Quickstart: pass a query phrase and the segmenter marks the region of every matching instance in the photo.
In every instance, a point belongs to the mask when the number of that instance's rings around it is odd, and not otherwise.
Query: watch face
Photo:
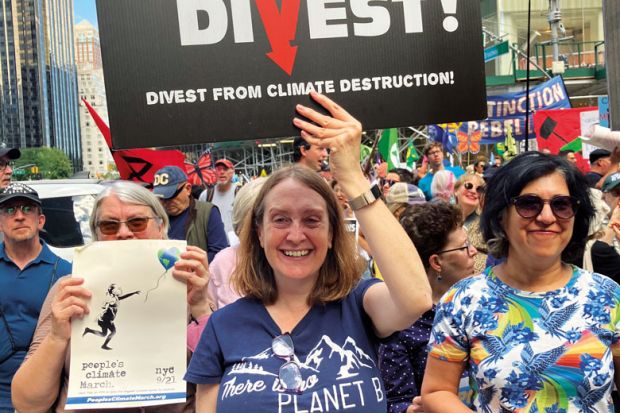
[[[376,199],[380,199],[382,196],[382,192],[380,188],[379,188],[377,184],[376,184],[372,186],[370,190]]]

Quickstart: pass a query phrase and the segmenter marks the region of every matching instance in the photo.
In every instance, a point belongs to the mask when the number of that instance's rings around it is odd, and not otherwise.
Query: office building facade
[[[107,110],[103,72],[101,62],[101,54],[98,30],[89,22],[84,20],[75,25],[75,47],[78,76],[78,87],[80,99],[85,99],[107,123]],[[91,177],[104,177],[111,170],[114,163],[109,149],[103,136],[93,120],[84,104],[80,103],[80,109],[79,113],[82,149],[83,171],[89,171]]]
[[[77,76],[73,44],[73,0],[0,0],[0,145],[11,147],[53,147],[61,150],[69,156],[75,168],[81,168],[81,157],[78,106]]]

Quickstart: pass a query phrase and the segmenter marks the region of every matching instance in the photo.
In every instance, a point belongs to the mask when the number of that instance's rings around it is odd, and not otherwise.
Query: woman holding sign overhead
[[[185,380],[198,384],[196,409],[200,412],[239,412],[249,409],[253,412],[331,411],[386,412],[386,397],[377,364],[376,347],[381,339],[409,326],[431,306],[431,292],[424,268],[412,242],[381,200],[379,187],[371,188],[359,166],[361,124],[334,102],[320,94],[312,93],[311,97],[331,115],[323,115],[302,105],[297,105],[297,112],[306,119],[294,118],[294,124],[302,130],[302,137],[312,144],[331,150],[331,168],[354,210],[386,282],[375,279],[360,281],[363,264],[356,252],[354,241],[346,232],[337,199],[328,185],[314,172],[306,168],[294,166],[277,171],[264,184],[243,227],[238,263],[232,280],[244,297],[215,313],[210,319],[193,356]]]
[[[89,300],[92,294],[82,286],[84,278],[67,276],[59,280],[51,289],[43,305],[36,331],[25,362],[17,372],[12,383],[13,403],[19,412],[43,412],[47,411],[64,412],[67,392],[70,357],[71,319],[75,317],[81,318],[92,309]],[[96,241],[146,239],[166,239],[168,227],[167,215],[160,202],[150,191],[136,184],[120,181],[106,188],[97,197],[90,221],[90,227]],[[176,279],[187,283],[187,301],[192,317],[197,323],[192,322],[188,328],[188,337],[194,328],[200,328],[199,323],[203,326],[210,312],[207,300],[208,265],[206,253],[198,247],[188,246],[172,269],[172,274]],[[194,412],[193,390],[188,389],[188,403],[122,410],[126,411],[171,412]],[[113,315],[105,315],[107,327],[113,322]],[[110,292],[122,299],[120,291]]]

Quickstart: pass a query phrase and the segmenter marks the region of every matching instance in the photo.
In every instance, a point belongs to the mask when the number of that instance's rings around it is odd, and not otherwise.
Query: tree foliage
[[[15,161],[15,170],[21,166],[32,165],[21,169],[26,170],[26,173],[14,173],[15,179],[30,179],[34,178],[51,179],[56,179],[69,178],[73,173],[72,163],[66,154],[60,150],[54,148],[44,147],[38,148],[26,148],[20,149],[21,153],[21,157]],[[37,169],[32,170],[34,165],[38,169],[37,173]]]

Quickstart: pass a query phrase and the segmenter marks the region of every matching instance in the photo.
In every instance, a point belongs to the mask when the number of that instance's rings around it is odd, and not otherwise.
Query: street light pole
[[[614,130],[620,128],[620,45],[620,28],[618,24],[618,19],[620,16],[620,2],[617,0],[603,0],[603,10],[605,37],[605,64],[608,87],[610,121],[610,125]]]

